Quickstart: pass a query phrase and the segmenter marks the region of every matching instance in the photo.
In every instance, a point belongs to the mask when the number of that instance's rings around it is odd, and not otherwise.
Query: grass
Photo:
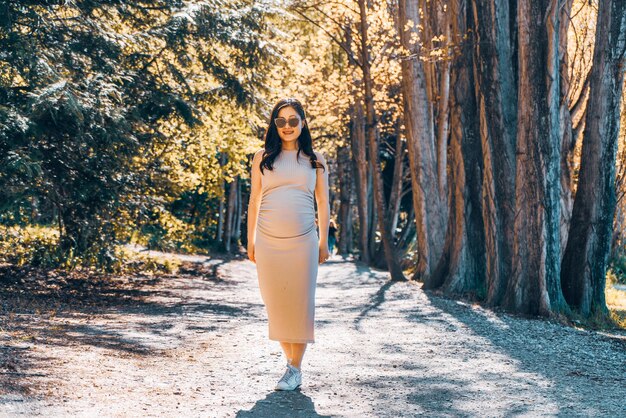
[[[622,329],[626,329],[626,291],[617,289],[613,285],[619,282],[618,281],[616,276],[610,269],[607,275],[607,280],[605,292],[606,301],[610,313],[610,317],[617,326]]]

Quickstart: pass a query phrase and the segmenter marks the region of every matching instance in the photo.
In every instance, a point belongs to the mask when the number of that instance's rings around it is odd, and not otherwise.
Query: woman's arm
[[[324,262],[328,257],[328,235],[330,219],[329,188],[328,173],[329,169],[324,157],[321,153],[315,152],[318,162],[324,165],[325,169],[319,168],[316,169],[317,173],[315,192],[315,196],[317,204],[318,212],[319,241],[320,253],[320,263]]]
[[[264,150],[260,150],[255,153],[252,163],[251,174],[251,189],[248,210],[247,235],[248,237],[248,256],[252,262],[256,262],[254,252],[254,245],[256,238],[256,229],[261,200],[261,177],[260,164]]]

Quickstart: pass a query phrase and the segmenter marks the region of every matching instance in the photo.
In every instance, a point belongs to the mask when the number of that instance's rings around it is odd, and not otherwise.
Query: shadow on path
[[[184,263],[177,274],[166,274],[155,277],[145,275],[123,276],[107,276],[8,266],[0,266],[0,394],[29,394],[35,385],[31,378],[48,376],[32,371],[44,368],[47,363],[63,360],[41,357],[40,347],[94,347],[114,351],[114,355],[128,356],[159,357],[166,350],[180,344],[187,332],[202,333],[217,329],[237,326],[238,320],[256,318],[257,303],[234,302],[219,300],[219,291],[228,291],[237,283],[222,276],[217,268],[226,262],[217,259],[207,263]]]
[[[380,305],[385,301],[385,294],[392,286],[398,282],[390,280],[380,287],[378,291],[371,297],[370,302],[359,314],[354,321],[354,325],[355,329],[360,330],[360,323],[371,311],[379,309]]]
[[[290,418],[294,417],[311,418],[328,418],[328,415],[320,415],[315,411],[315,407],[312,399],[308,396],[303,394],[298,390],[294,391],[274,391],[268,394],[265,398],[257,401],[251,410],[241,410],[236,413],[236,418],[265,418],[277,418],[281,417]]]
[[[597,333],[568,327],[549,320],[519,316],[485,307],[477,308],[472,300],[448,298],[435,292],[410,289],[401,282],[381,281],[374,287],[369,280],[367,269],[362,268],[353,276],[359,280],[341,280],[341,286],[358,286],[367,280],[368,296],[362,302],[341,310],[353,313],[353,329],[367,336],[367,344],[379,354],[375,357],[361,355],[356,361],[366,370],[376,370],[376,373],[362,373],[355,385],[370,396],[374,416],[481,416],[477,404],[484,403],[484,414],[488,416],[622,416],[626,371],[626,352],[623,339],[613,339]],[[383,340],[376,339],[376,332],[389,336]]]
[[[505,379],[499,374],[495,374],[490,370],[477,370],[477,376],[482,381],[494,380],[504,385],[520,384],[535,388],[527,392],[537,400],[554,402],[558,409],[557,414],[567,416],[574,411],[581,414],[609,414],[615,410],[604,409],[605,403],[614,406],[623,395],[623,390],[614,390],[626,383],[626,370],[623,366],[626,355],[623,349],[623,341],[618,341],[589,331],[573,329],[540,317],[525,317],[484,308],[488,311],[472,310],[470,301],[452,299],[427,291],[425,295],[436,310],[436,314],[429,313],[425,315],[418,310],[408,315],[409,321],[427,323],[433,327],[452,333],[460,332],[463,325],[475,335],[484,339],[488,344],[481,348],[504,355],[518,374]],[[518,405],[506,412],[512,415],[534,413],[531,405]],[[428,393],[415,392],[413,400],[420,402],[429,398]],[[475,352],[462,355],[474,360],[480,356]],[[537,380],[543,382],[537,387]],[[476,346],[475,351],[482,349]]]

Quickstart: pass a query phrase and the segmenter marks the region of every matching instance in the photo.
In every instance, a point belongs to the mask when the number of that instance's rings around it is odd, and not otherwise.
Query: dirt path
[[[181,275],[161,280],[139,280],[136,289],[127,294],[105,293],[103,305],[50,313],[24,310],[5,322],[0,351],[0,416],[50,416],[317,417],[388,417],[411,416],[448,417],[481,416],[623,416],[626,412],[626,337],[571,329],[554,323],[495,313],[474,305],[440,298],[421,290],[417,283],[387,283],[387,275],[354,263],[335,259],[320,267],[317,292],[316,343],[309,346],[303,365],[303,390],[289,393],[272,391],[285,366],[277,343],[267,340],[266,315],[258,291],[254,266],[250,261],[209,261],[205,269],[218,271],[217,277]]]

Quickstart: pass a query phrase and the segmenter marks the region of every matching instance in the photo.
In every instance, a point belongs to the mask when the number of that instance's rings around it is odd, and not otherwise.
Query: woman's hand
[[[255,263],[256,263],[255,254],[255,248],[254,243],[249,241],[248,243],[247,250],[248,256],[251,261]]]
[[[321,264],[325,262],[329,257],[329,248],[327,243],[320,243],[319,246],[319,264]]]

